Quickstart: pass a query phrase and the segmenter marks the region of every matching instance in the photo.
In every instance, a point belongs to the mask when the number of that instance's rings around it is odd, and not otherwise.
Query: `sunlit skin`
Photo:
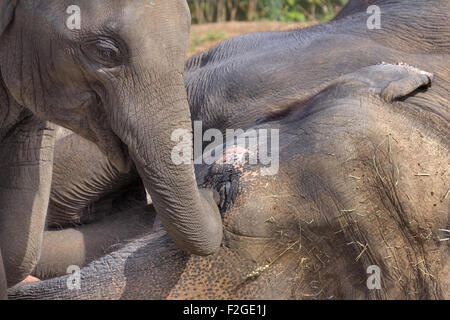
[[[260,176],[261,166],[239,163],[231,166],[201,165],[196,166],[197,184],[218,191],[224,236],[219,252],[209,257],[190,256],[176,247],[164,231],[153,207],[139,208],[144,198],[135,199],[132,211],[121,211],[118,204],[126,206],[129,195],[124,196],[130,185],[144,193],[136,172],[127,175],[127,182],[107,172],[111,162],[99,152],[71,161],[71,153],[85,154],[86,145],[78,142],[76,137],[56,141],[60,162],[54,163],[58,173],[53,182],[49,214],[55,223],[82,224],[79,228],[46,231],[42,258],[33,274],[42,280],[64,274],[68,264],[87,265],[81,272],[85,286],[77,292],[61,290],[66,277],[22,285],[10,292],[12,298],[91,298],[182,299],[186,298],[225,299],[243,298],[312,299],[440,299],[449,297],[449,259],[443,231],[448,229],[448,114],[450,78],[447,13],[450,9],[448,1],[428,1],[375,0],[367,2],[379,5],[384,13],[380,31],[367,30],[367,6],[353,0],[332,23],[295,31],[249,35],[227,40],[208,51],[190,59],[185,65],[184,83],[191,112],[191,121],[203,120],[203,129],[280,129],[280,169],[275,176]],[[382,290],[370,290],[366,283],[370,266],[378,266],[382,272]],[[93,197],[72,190],[85,190],[97,176],[103,179]],[[75,249],[76,257],[66,255],[68,245]],[[77,179],[63,179],[67,170]],[[81,201],[74,207],[71,196]],[[113,193],[105,184],[117,187]],[[61,215],[68,207],[70,215]]]

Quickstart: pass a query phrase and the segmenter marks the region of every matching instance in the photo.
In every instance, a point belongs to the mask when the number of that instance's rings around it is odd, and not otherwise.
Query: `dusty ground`
[[[268,31],[280,31],[296,29],[305,27],[315,24],[313,23],[291,23],[269,21],[265,22],[232,22],[208,24],[197,25],[193,25],[191,29],[190,44],[188,55],[190,57],[215,45],[223,40],[243,34],[250,33]]]

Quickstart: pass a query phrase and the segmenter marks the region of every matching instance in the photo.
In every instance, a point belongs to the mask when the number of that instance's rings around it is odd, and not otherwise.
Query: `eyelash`
[[[90,60],[107,68],[112,68],[117,66],[121,64],[122,56],[119,47],[112,40],[108,39],[96,39],[86,43],[82,48],[85,54]]]

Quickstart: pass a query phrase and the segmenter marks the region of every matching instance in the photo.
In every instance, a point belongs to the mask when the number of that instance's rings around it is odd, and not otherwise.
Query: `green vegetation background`
[[[332,18],[348,0],[188,0],[194,22],[199,24],[229,21],[258,21],[271,20],[287,22],[324,21]]]

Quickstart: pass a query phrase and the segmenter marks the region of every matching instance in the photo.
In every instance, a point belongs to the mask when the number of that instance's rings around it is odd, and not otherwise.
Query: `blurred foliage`
[[[188,0],[194,23],[206,23],[230,21],[247,21],[270,20],[276,20],[286,22],[299,21],[297,22],[312,21],[322,21],[331,19],[348,0]]]

